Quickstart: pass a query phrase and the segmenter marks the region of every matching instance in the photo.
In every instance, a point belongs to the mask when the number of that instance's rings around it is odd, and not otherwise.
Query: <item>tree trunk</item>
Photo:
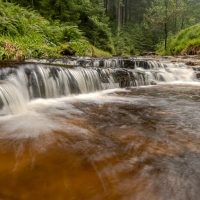
[[[34,5],[34,4],[33,0],[30,0],[30,5],[33,9]]]
[[[181,26],[181,30],[183,30],[184,26],[184,16],[182,16]]]
[[[121,4],[120,0],[118,0],[118,30],[122,29],[121,28]]]
[[[167,39],[168,35],[167,24],[167,20],[164,25],[164,32],[165,46],[165,51],[167,48]],[[168,14],[168,2],[169,4],[168,0],[165,0],[165,15],[167,18]]]
[[[108,4],[107,0],[104,0],[104,7],[106,11],[107,14],[108,11]]]
[[[168,36],[167,23],[165,23],[164,27],[164,31],[165,45],[165,51],[167,48],[167,42]]]
[[[125,2],[124,0],[124,4],[122,8],[123,17],[122,18],[122,26],[126,25],[125,24],[125,14],[126,16],[125,9]]]

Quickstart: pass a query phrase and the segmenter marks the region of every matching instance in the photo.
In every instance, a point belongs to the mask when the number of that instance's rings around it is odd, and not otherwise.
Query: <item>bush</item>
[[[185,29],[181,31],[175,36],[170,40],[168,46],[167,51],[163,51],[161,47],[162,46],[157,46],[157,52],[160,54],[169,54],[176,55],[185,53],[192,54],[196,54],[198,50],[199,52],[200,46],[200,24],[199,24],[192,26]]]
[[[10,3],[0,1],[0,29],[1,33],[0,38],[0,59],[21,59],[33,57],[38,57],[36,58],[45,57],[57,57],[61,55],[59,53],[62,47],[61,44],[66,43],[72,41],[80,40],[82,37],[82,33],[77,26],[70,26],[65,24],[58,21],[51,23],[42,17],[34,11],[25,9],[17,5]]]

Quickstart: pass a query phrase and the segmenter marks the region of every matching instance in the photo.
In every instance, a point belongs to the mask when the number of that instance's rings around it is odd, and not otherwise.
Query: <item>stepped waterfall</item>
[[[185,81],[192,81],[194,78],[193,70],[187,68],[183,63],[177,64],[151,61],[120,59],[81,59],[77,60],[28,60],[29,64],[27,63],[15,68],[8,67],[0,70],[0,106],[3,111],[2,113],[17,113],[24,110],[25,104],[32,99],[41,98],[55,98],[77,94],[84,94],[109,89],[149,85],[162,82]]]

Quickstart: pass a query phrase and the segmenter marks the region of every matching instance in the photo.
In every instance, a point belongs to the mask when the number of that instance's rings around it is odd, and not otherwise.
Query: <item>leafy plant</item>
[[[175,36],[171,37],[171,38],[169,41],[168,47],[166,51],[163,51],[161,47],[162,46],[157,46],[158,50],[157,52],[161,54],[170,54],[174,55],[186,53],[191,54],[197,53],[198,50],[199,52],[200,46],[200,37],[199,39],[200,31],[200,24],[198,24],[193,26],[192,26],[185,29],[181,31]]]

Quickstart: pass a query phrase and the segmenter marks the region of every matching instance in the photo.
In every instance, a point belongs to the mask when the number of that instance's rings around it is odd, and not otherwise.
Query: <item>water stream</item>
[[[9,67],[0,70],[0,158],[1,162],[0,169],[0,199],[73,199],[78,200],[87,199],[102,200],[106,199],[141,200],[147,199],[156,200],[196,200],[200,198],[200,126],[199,122],[200,116],[200,84],[195,78],[193,71],[189,69],[182,63],[175,64],[163,62],[136,60],[104,59],[85,59],[81,58],[70,60],[30,60],[16,68]]]

